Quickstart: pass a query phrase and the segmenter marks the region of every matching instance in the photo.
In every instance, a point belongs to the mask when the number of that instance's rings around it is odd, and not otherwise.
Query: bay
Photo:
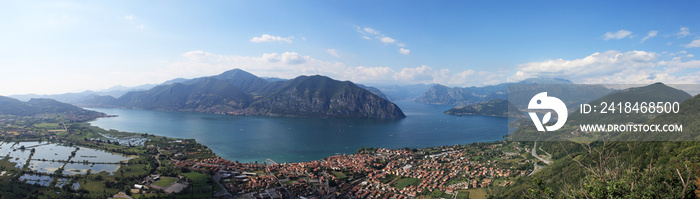
[[[279,163],[288,162],[302,162],[321,159],[333,155],[354,153],[359,147],[406,148],[418,148],[504,140],[503,136],[508,133],[507,118],[484,116],[457,116],[443,114],[452,106],[422,104],[406,100],[394,102],[406,113],[406,118],[393,120],[357,119],[309,118],[249,116],[237,116],[190,112],[177,112],[129,109],[95,108],[90,109],[119,117],[100,118],[89,123],[94,126],[122,131],[152,134],[176,138],[192,138],[213,150],[217,155],[229,160],[243,162],[262,162],[270,159]]]

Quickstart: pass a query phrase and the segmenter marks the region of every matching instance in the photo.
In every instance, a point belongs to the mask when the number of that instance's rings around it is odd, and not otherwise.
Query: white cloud
[[[400,72],[396,73],[392,76],[395,81],[409,84],[422,83],[436,83],[451,86],[478,86],[491,85],[503,82],[505,79],[502,73],[483,71],[476,71],[469,69],[455,74],[450,69],[441,69],[437,70],[425,65],[414,68],[403,68]]]
[[[693,40],[691,43],[684,45],[683,46],[687,48],[693,48],[700,47],[700,39],[695,39],[697,40]]]
[[[281,59],[279,54],[275,53],[271,53],[267,54],[263,54],[261,58],[267,62],[272,63],[279,62]]]
[[[381,37],[380,41],[383,43],[387,44],[394,43],[395,41],[395,40],[389,37],[388,37],[384,36],[386,37]]]
[[[263,54],[261,59],[269,63],[276,63],[280,62],[284,64],[293,65],[302,64],[306,62],[306,57],[302,56],[295,52],[286,52],[282,54],[275,53]]]
[[[385,44],[394,44],[398,47],[400,47],[401,48],[397,51],[400,53],[406,55],[410,54],[409,50],[402,47],[406,47],[405,43],[398,42],[393,38],[387,36],[376,30],[372,28],[367,27],[361,28],[363,27],[356,26],[356,31],[362,34],[361,38],[369,40],[373,37]]]
[[[269,42],[292,43],[293,36],[290,36],[285,38],[278,36],[274,36],[266,34],[261,35],[263,36],[258,37],[254,37],[249,41],[258,43],[263,42]]]
[[[337,51],[336,49],[327,49],[326,52],[331,55],[337,58],[341,57],[340,56]]]
[[[603,35],[604,39],[603,37],[604,40],[617,39],[621,39],[627,37],[631,35],[631,32],[626,30],[620,30],[614,33],[608,32],[607,32]]]
[[[697,71],[686,71],[686,69],[700,67],[700,61],[695,60],[683,62],[679,56],[669,61],[659,61],[659,54],[653,52],[639,51],[617,52],[619,51],[608,51],[603,53],[596,53],[580,59],[568,60],[561,59],[527,63],[519,65],[520,69],[512,76],[507,79],[511,82],[533,77],[552,77],[568,79],[577,83],[608,84],[645,84],[657,82],[672,83],[696,83],[699,81]]]
[[[433,78],[436,74],[431,67],[425,66],[427,65],[422,65],[422,66],[414,68],[403,68],[400,72],[393,75],[394,79],[406,82],[428,82],[432,83],[433,82],[430,82],[436,80]]]
[[[688,27],[681,27],[679,32],[677,33],[676,34],[678,38],[682,38],[687,36],[691,34]]]
[[[302,64],[306,62],[306,60],[304,56],[302,56],[295,52],[286,52],[281,55],[281,61],[286,64],[293,65]]]
[[[361,82],[379,82],[382,80],[386,81],[387,77],[391,77],[395,72],[391,68],[387,67],[370,67],[360,66],[358,67],[349,67],[344,74],[344,78],[354,81]]]
[[[450,86],[480,86],[499,83],[505,80],[503,73],[467,70],[454,73],[448,69],[434,69],[428,66],[411,67],[401,68],[397,71],[387,67],[350,66],[343,63],[319,60],[295,52],[275,53],[269,53],[256,57],[229,55],[218,55],[200,51],[192,51],[183,53],[184,60],[168,64],[167,68],[150,74],[158,77],[142,77],[145,78],[158,79],[163,81],[178,77],[190,78],[204,76],[215,75],[234,68],[239,68],[260,76],[286,78],[294,78],[300,75],[310,75],[321,74],[339,80],[348,80],[359,83],[403,83],[407,84],[424,83],[437,83]]]
[[[410,54],[410,50],[409,49],[401,48],[400,47],[399,52],[404,55],[408,55]]]
[[[658,35],[658,31],[654,30],[650,31],[649,31],[646,37],[645,37],[641,39],[640,43],[644,43],[647,40]]]
[[[200,61],[210,59],[214,57],[212,54],[199,50],[195,51],[191,51],[181,54],[185,57],[191,60],[195,60]]]
[[[126,20],[132,20],[136,17],[133,15],[128,15],[124,17]]]
[[[365,30],[363,31],[369,34],[373,34],[376,35],[380,34],[379,31],[377,31],[371,28],[367,27],[366,27],[362,30]]]

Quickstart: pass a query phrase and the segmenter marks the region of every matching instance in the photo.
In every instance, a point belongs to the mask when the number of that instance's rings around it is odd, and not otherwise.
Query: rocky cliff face
[[[321,76],[302,76],[289,81],[282,85],[276,91],[261,99],[256,101],[250,106],[250,110],[260,114],[289,116],[322,117],[371,118],[391,119],[406,117],[399,107],[385,99],[357,86],[353,83],[348,81],[342,82]]]

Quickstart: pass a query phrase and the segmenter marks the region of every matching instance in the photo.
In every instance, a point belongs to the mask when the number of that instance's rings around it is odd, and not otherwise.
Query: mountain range
[[[626,193],[632,198],[696,198],[697,186],[685,192],[680,188],[682,179],[690,179],[687,184],[693,185],[695,178],[686,177],[691,171],[697,176],[695,164],[700,156],[700,121],[700,94],[692,97],[687,93],[660,83],[620,90],[589,103],[619,101],[641,102],[656,101],[680,101],[680,109],[678,113],[668,113],[652,115],[652,118],[639,123],[652,125],[657,124],[683,124],[683,132],[627,132],[604,139],[573,139],[569,137],[565,139],[557,138],[555,142],[537,142],[538,151],[544,151],[551,157],[552,163],[532,174],[517,180],[508,187],[495,187],[493,198],[519,198],[526,194],[528,198],[586,198],[581,195],[599,192],[611,193],[605,197],[588,197],[593,198],[623,198]],[[629,114],[619,114],[609,115],[614,117],[601,117],[594,115],[579,115],[576,110],[570,117],[577,124],[576,120],[589,120],[586,122],[616,123],[628,119]],[[544,133],[534,131],[534,126],[520,128],[510,136],[524,133],[525,128],[529,128],[532,136],[542,135]],[[570,136],[576,125],[569,125],[559,136]],[[526,139],[514,139],[522,141]],[[605,183],[602,179],[608,179]]]
[[[583,132],[580,128],[580,124],[639,124],[647,122],[651,119],[668,118],[675,118],[682,115],[683,112],[676,114],[653,114],[630,111],[630,113],[621,113],[616,105],[616,113],[609,112],[605,113],[594,112],[586,114],[582,114],[578,109],[568,109],[573,110],[569,115],[564,126],[560,130],[544,133],[538,132],[531,121],[517,122],[521,124],[516,131],[509,136],[509,139],[514,140],[528,141],[535,140],[545,140],[556,141],[567,140],[584,141],[599,140],[603,139],[608,140],[650,140],[646,137],[636,137],[642,135],[638,132],[628,133],[611,132],[601,133]],[[592,106],[597,105],[596,110],[599,111],[603,109],[601,102],[611,103],[628,102],[632,104],[639,102],[679,102],[681,109],[692,109],[688,102],[691,95],[686,92],[666,85],[661,83],[656,83],[650,85],[619,90],[589,102],[583,102]],[[644,136],[650,136],[650,133],[643,133]],[[670,119],[668,124],[672,124]]]
[[[510,99],[512,104],[520,109],[526,108],[531,97],[540,92],[547,91],[552,95],[558,97],[568,105],[582,103],[597,99],[613,91],[613,90],[600,85],[574,84],[568,80],[556,78],[531,78],[519,82],[509,83],[504,83],[481,87],[449,87],[441,85],[435,85],[428,90],[424,95],[414,101],[421,103],[460,106],[482,103],[497,99]]]
[[[88,110],[72,105],[64,103],[51,99],[32,99],[26,102],[12,98],[0,96],[0,115],[27,116],[31,116],[44,115],[44,118],[53,118],[61,116],[67,117],[67,119],[75,121],[84,121],[106,116],[104,113]]]
[[[144,91],[129,92],[118,98],[110,96],[92,96],[76,103],[81,106],[90,107],[111,107],[176,111],[190,111],[242,115],[253,115],[309,117],[348,118],[371,118],[392,119],[405,117],[400,108],[380,95],[375,94],[349,81],[339,81],[323,76],[302,76],[289,80],[281,80],[269,81],[239,69],[234,69],[215,76],[204,77],[192,79],[178,79],[171,84],[157,86],[151,89]]]

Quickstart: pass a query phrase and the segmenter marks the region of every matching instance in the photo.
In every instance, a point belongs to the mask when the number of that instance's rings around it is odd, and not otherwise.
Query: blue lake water
[[[419,104],[412,101],[397,101],[396,103],[408,117],[396,120],[349,119],[303,118],[222,115],[190,112],[174,112],[145,110],[92,108],[90,109],[119,117],[103,118],[96,119],[90,124],[106,129],[152,134],[177,138],[193,138],[198,142],[207,146],[222,158],[244,162],[262,162],[269,158],[279,163],[288,162],[300,162],[320,159],[337,154],[351,154],[361,147],[402,148],[406,147],[413,148],[462,144],[503,140],[503,136],[508,133],[507,118],[483,116],[457,116],[442,114],[452,106]]]

